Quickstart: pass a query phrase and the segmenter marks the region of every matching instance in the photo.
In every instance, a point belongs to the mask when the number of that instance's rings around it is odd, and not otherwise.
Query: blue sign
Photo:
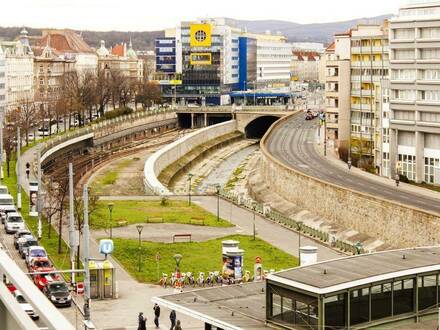
[[[99,252],[102,254],[107,255],[112,254],[112,253],[114,249],[114,244],[112,240],[108,239],[101,239],[99,243]]]

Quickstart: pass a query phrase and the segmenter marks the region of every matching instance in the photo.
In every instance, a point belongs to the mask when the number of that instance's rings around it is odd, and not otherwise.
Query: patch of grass
[[[141,272],[138,271],[138,267],[139,245],[137,240],[119,239],[114,239],[115,247],[113,255],[124,267],[128,272],[138,280],[142,282],[152,282],[157,283],[158,279],[157,264],[155,259],[156,253],[160,253],[161,259],[159,265],[159,277],[163,273],[171,274],[175,268],[175,263],[173,257],[177,253],[182,254],[183,258],[180,264],[180,268],[182,272],[191,272],[197,277],[200,272],[205,272],[205,277],[209,271],[221,271],[222,265],[222,246],[221,241],[229,239],[240,241],[240,248],[244,250],[244,264],[243,271],[248,270],[253,274],[253,265],[257,256],[262,258],[264,269],[273,269],[278,270],[291,268],[298,266],[298,259],[286,253],[258,238],[254,241],[252,236],[236,235],[226,237],[203,242],[181,243],[161,243],[144,241],[141,245]]]
[[[51,237],[48,238],[49,223],[43,217],[42,221],[43,225],[43,233],[42,238],[40,241],[40,245],[44,247],[52,261],[57,269],[70,269],[70,264],[69,249],[67,245],[63,240],[61,241],[62,253],[58,255],[58,234],[52,226],[51,231]],[[21,214],[26,223],[27,227],[37,238],[38,220],[36,217],[29,217],[29,197],[22,188],[22,203]],[[11,160],[10,165],[11,169],[9,178],[6,173],[3,182],[8,188],[10,193],[14,198],[15,202],[17,202],[17,178],[15,170],[16,162]],[[65,278],[69,278],[68,273]]]
[[[148,218],[163,218],[165,223],[171,223],[190,224],[191,218],[199,218],[204,219],[205,226],[220,227],[232,227],[230,223],[222,219],[218,222],[216,216],[206,211],[193,203],[189,207],[187,201],[175,200],[168,200],[165,205],[159,200],[153,201],[111,201],[114,205],[112,213],[113,224],[114,228],[118,226],[118,221],[127,221],[127,225],[139,223],[146,223]],[[95,212],[91,215],[90,224],[93,229],[100,229],[109,227],[109,215],[108,204],[110,201],[99,201]]]
[[[225,187],[226,190],[230,190],[234,188],[237,182],[239,181],[244,170],[244,164],[235,169],[232,174],[225,186]]]
[[[94,191],[98,194],[104,194],[109,187],[115,184],[118,178],[120,172],[134,161],[134,159],[124,159],[119,161],[110,169],[100,174],[94,181],[91,186]]]

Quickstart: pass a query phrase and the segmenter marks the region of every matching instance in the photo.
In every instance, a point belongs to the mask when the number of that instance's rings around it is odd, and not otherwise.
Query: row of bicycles
[[[236,279],[230,276],[225,276],[218,271],[209,272],[206,276],[204,272],[200,272],[197,279],[192,272],[184,272],[180,273],[180,278],[178,278],[176,273],[172,273],[170,277],[167,273],[163,273],[161,278],[158,284],[165,288],[170,287],[174,287],[178,286],[182,288],[187,287],[211,287],[216,285],[220,286],[225,285],[230,285],[250,282],[254,280],[253,276],[251,276],[251,272],[246,270],[243,275],[241,279]],[[264,271],[263,279],[268,272]]]

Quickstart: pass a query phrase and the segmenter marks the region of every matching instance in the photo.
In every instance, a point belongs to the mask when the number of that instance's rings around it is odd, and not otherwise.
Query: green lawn
[[[70,269],[70,260],[68,247],[62,239],[62,253],[58,255],[58,235],[54,228],[51,229],[51,239],[47,238],[49,226],[47,222],[43,218],[43,235],[39,245],[44,247],[57,269]],[[37,236],[37,231],[38,221],[36,217],[29,217],[29,198],[22,188],[22,206],[21,213],[28,227],[33,233],[36,238]],[[10,165],[11,166],[10,177],[7,177],[6,166],[4,168],[5,175],[4,177],[3,184],[7,186],[11,194],[14,198],[15,202],[17,201],[17,179],[15,170],[16,162],[11,160]]]
[[[112,212],[113,226],[117,228],[118,222],[127,221],[127,224],[146,223],[148,218],[162,218],[165,223],[171,223],[190,224],[192,218],[199,218],[204,219],[205,226],[222,227],[229,227],[234,226],[222,219],[218,222],[216,216],[206,211],[193,203],[190,207],[187,201],[175,200],[168,200],[165,205],[161,205],[161,201],[156,200],[150,201],[113,201],[114,206]],[[108,205],[109,201],[99,201],[97,205],[96,211],[92,213],[90,220],[90,224],[93,229],[100,229],[109,227],[109,214]]]
[[[160,254],[161,258],[159,266],[159,274],[166,273],[170,276],[175,267],[173,256],[179,252],[183,257],[180,266],[182,272],[193,272],[196,278],[200,272],[205,272],[205,276],[210,271],[221,271],[222,265],[221,241],[231,239],[239,241],[241,249],[245,250],[243,272],[248,269],[252,274],[255,258],[258,256],[262,258],[264,269],[273,269],[278,270],[291,268],[297,266],[298,262],[297,258],[286,253],[259,239],[253,240],[252,236],[235,235],[218,239],[203,242],[181,243],[160,243],[143,241],[141,246],[142,264],[140,273],[138,270],[138,257],[139,245],[137,240],[119,239],[114,239],[115,248],[113,255],[124,267],[127,271],[139,281],[154,283],[158,282],[157,269],[157,264],[155,260],[156,252]]]

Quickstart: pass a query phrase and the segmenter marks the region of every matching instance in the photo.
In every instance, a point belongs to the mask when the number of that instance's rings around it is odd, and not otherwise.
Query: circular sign
[[[198,42],[202,42],[206,40],[207,36],[206,32],[202,30],[199,30],[195,32],[194,37]]]

